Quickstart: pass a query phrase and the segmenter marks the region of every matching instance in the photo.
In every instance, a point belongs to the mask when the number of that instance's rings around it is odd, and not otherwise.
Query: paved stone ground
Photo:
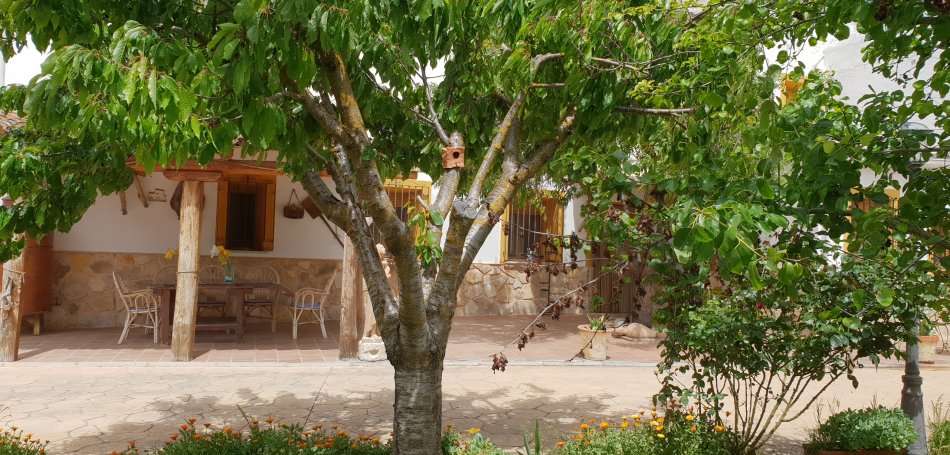
[[[393,388],[392,371],[388,365],[335,362],[289,365],[251,363],[247,364],[91,363],[13,363],[0,366],[0,403],[4,406],[2,423],[13,424],[51,441],[49,453],[103,454],[124,447],[129,440],[136,439],[141,447],[159,446],[189,416],[216,424],[231,423],[241,427],[241,410],[261,418],[273,416],[287,422],[336,423],[352,431],[384,436],[391,430]],[[487,364],[460,362],[446,367],[444,378],[444,420],[461,428],[477,427],[503,447],[518,447],[523,432],[533,427],[535,419],[540,419],[549,441],[588,418],[611,419],[648,407],[650,397],[658,388],[652,366],[630,362],[610,362],[593,366],[585,363],[513,364],[504,374],[492,374]],[[826,400],[837,400],[841,407],[864,407],[874,402],[892,406],[899,401],[901,369],[895,368],[859,371],[860,387],[854,391],[846,380],[834,386],[826,393]],[[808,411],[803,418],[784,427],[770,445],[770,453],[799,454],[799,444],[815,421],[813,412]],[[950,368],[933,367],[924,369],[925,392],[929,401],[950,390]]]

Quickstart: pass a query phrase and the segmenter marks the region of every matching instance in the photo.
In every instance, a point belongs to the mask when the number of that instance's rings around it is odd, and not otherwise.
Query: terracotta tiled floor
[[[332,361],[338,359],[339,321],[327,321],[328,339],[323,339],[316,324],[301,326],[297,341],[291,338],[289,324],[278,324],[278,333],[271,333],[269,323],[248,324],[244,343],[236,343],[234,335],[221,332],[197,332],[194,362],[272,362],[291,363]],[[26,333],[21,336],[20,359],[25,362],[99,362],[134,361],[139,362],[172,361],[171,351],[165,346],[153,344],[151,335],[146,335],[143,329],[134,329],[124,344],[116,344],[120,328],[48,331],[39,336]],[[472,316],[455,318],[446,359],[458,361],[486,361],[506,344],[512,341],[533,320],[532,316]],[[548,330],[536,330],[536,337],[520,352],[515,344],[507,348],[504,353],[512,361],[563,361],[572,357],[581,347],[581,340],[576,330],[577,325],[585,322],[584,316],[566,314],[559,321],[543,318]],[[660,352],[650,343],[638,343],[612,338],[608,352],[609,360],[615,360],[656,363]]]
[[[234,335],[221,332],[197,332],[194,362],[301,363],[336,361],[339,356],[339,321],[327,321],[328,338],[323,339],[317,325],[301,325],[298,340],[292,340],[289,323],[278,324],[277,333],[271,333],[269,323],[248,324],[244,343],[236,343]],[[116,344],[120,328],[49,331],[38,337],[26,332],[21,336],[20,359],[25,362],[115,362],[127,361],[142,362],[172,361],[171,351],[165,346],[153,344],[151,335],[146,335],[143,329],[135,329],[123,345]],[[491,356],[513,340],[533,320],[533,316],[463,316],[455,317],[446,356],[447,361],[463,361],[488,362]],[[515,344],[503,351],[510,362],[562,362],[572,358],[583,345],[575,326],[587,322],[583,315],[563,315],[559,321],[543,318],[547,330],[535,330],[536,335],[521,352]],[[618,361],[654,364],[660,360],[660,350],[651,342],[636,342],[614,338],[609,341],[608,361]],[[950,351],[937,355],[937,366],[950,366]],[[884,360],[885,365],[902,365],[904,361]]]

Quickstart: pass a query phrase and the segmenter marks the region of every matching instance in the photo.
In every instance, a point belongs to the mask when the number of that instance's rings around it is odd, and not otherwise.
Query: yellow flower
[[[585,431],[589,429],[589,425],[585,423],[580,425],[580,429]]]
[[[625,421],[621,424],[621,428],[625,428],[624,429],[629,427],[629,423]]]
[[[634,419],[639,421],[640,419],[640,415],[632,415],[634,416],[630,416],[633,418],[634,418]]]
[[[557,444],[558,447],[564,447],[565,443],[564,441],[558,441]]]
[[[658,432],[663,430],[664,428],[664,426],[663,425],[659,425],[655,428],[656,432],[657,430]]]
[[[721,432],[725,431],[725,427],[720,425],[716,425],[714,428],[715,431],[717,432]]]
[[[660,433],[655,436],[659,439],[663,439],[665,438],[665,434],[661,433]]]
[[[695,425],[693,425],[690,427],[690,431],[693,432],[697,431],[697,426]]]
[[[175,256],[176,252],[176,251],[170,248],[165,252],[164,258],[165,256],[165,259],[170,260]]]
[[[663,418],[665,417],[659,417],[657,420],[658,423],[663,423],[665,419]]]
[[[599,426],[602,431],[606,430],[609,426],[609,423],[605,421],[602,421]]]
[[[691,415],[686,415],[685,418],[686,420],[691,422],[692,421],[696,418],[695,417]]]
[[[474,436],[476,434],[480,432],[480,428],[473,427],[469,429],[469,432],[470,436]]]

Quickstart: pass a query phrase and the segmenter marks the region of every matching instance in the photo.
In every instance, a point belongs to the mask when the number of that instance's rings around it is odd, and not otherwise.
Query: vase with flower
[[[224,270],[224,283],[229,284],[234,283],[234,267],[231,261],[230,251],[223,247],[215,245],[212,250],[211,255],[212,258],[217,258],[219,263]]]

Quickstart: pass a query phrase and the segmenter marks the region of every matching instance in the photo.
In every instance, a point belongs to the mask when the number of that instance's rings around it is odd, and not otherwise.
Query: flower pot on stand
[[[607,328],[599,330],[595,330],[591,329],[589,324],[578,325],[578,329],[582,337],[584,343],[583,354],[585,359],[592,360],[606,360],[607,356],[607,347],[611,332],[615,329]]]
[[[936,335],[918,335],[919,353],[919,362],[923,364],[931,364],[935,363],[936,353],[936,348],[940,338]]]

